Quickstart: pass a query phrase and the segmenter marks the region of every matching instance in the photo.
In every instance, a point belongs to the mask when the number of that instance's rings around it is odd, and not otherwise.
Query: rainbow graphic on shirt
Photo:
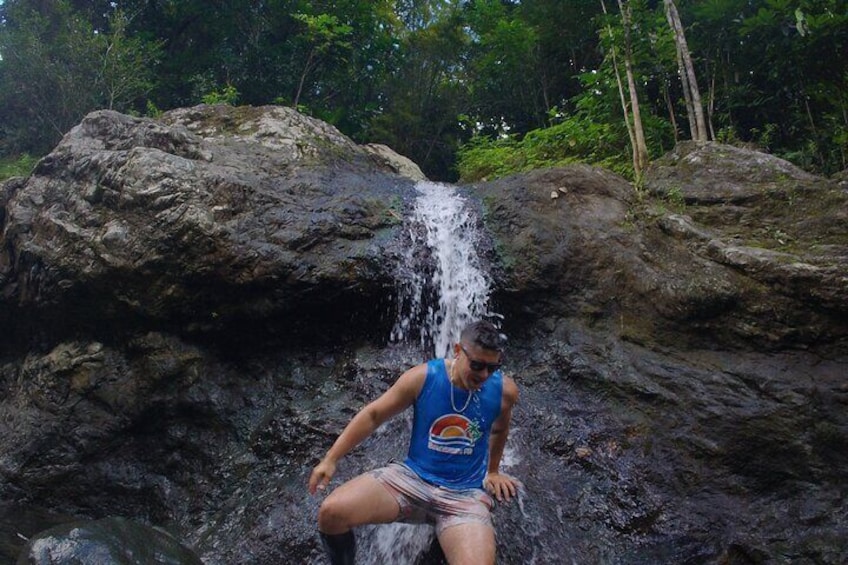
[[[481,435],[479,424],[459,414],[449,414],[436,419],[430,429],[428,448],[442,453],[471,455],[473,452],[474,445]]]

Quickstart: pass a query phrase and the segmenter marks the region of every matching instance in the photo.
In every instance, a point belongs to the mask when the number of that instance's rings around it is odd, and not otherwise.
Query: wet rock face
[[[202,561],[189,549],[183,546],[169,534],[161,530],[120,518],[106,518],[97,521],[79,522],[55,527],[40,534],[30,541],[18,561],[19,565],[51,565],[57,563],[72,565],[81,565],[95,563],[117,563],[131,565],[202,565]]]
[[[66,136],[56,150],[40,162],[32,176],[6,199],[1,269],[6,303],[27,313],[64,321],[67,326],[122,327],[129,318],[147,324],[176,323],[185,331],[211,331],[235,320],[267,320],[313,301],[317,308],[345,296],[373,295],[392,282],[385,271],[385,261],[411,181],[381,169],[368,153],[327,125],[284,108],[257,110],[204,107],[167,114],[162,122],[133,118],[106,111],[93,113]]]
[[[154,488],[147,469],[130,463],[103,466],[98,462],[104,450],[111,451],[113,463],[127,452],[131,457],[146,456],[141,452],[133,452],[134,438],[130,431],[136,429],[143,440],[145,429],[179,407],[163,409],[163,404],[189,404],[176,398],[189,394],[204,368],[203,356],[197,349],[160,334],[139,335],[118,349],[97,342],[64,342],[44,354],[30,354],[19,363],[0,365],[4,386],[3,422],[0,426],[7,447],[0,465],[4,479],[0,493],[16,486],[47,497],[52,503],[82,487],[91,491],[90,502],[119,514],[122,503],[98,487],[118,479],[112,473],[124,474],[115,491]],[[164,442],[157,450],[166,454],[175,447]],[[162,514],[161,505],[153,504],[146,512]],[[202,412],[197,408],[199,424]]]
[[[655,191],[680,193],[687,201],[705,204],[714,203],[741,203],[754,200],[761,200],[770,192],[806,184],[822,184],[823,180],[798,168],[785,160],[760,152],[713,142],[705,143],[687,141],[681,143],[672,151],[652,164],[646,175],[648,188]]]
[[[822,346],[829,343],[843,352],[848,331],[846,305],[848,261],[848,194],[832,181],[811,176],[781,160],[760,153],[717,145],[682,144],[673,155],[657,162],[646,176],[646,190],[660,198],[641,197],[622,179],[586,166],[535,172],[473,187],[483,204],[487,226],[496,240],[499,298],[512,309],[525,311],[529,320],[544,318],[552,311],[588,320],[619,320],[615,332],[635,343],[673,345],[777,348]]]
[[[134,520],[133,532],[113,523],[97,535],[119,550],[155,534],[135,529],[138,524],[165,525],[208,563],[321,563],[315,523],[319,500],[304,491],[309,471],[353,414],[428,354],[409,344],[388,344],[397,262],[417,172],[382,148],[361,148],[330,127],[284,108],[200,107],[173,111],[157,121],[99,111],[89,116],[25,179],[12,179],[0,192],[0,438],[0,561],[13,562],[38,530],[73,517],[91,520],[120,515]],[[848,454],[848,335],[844,188],[836,180],[816,179],[761,154],[719,146],[682,145],[648,176],[644,195],[611,173],[582,166],[536,172],[459,189],[480,214],[491,239],[479,244],[492,266],[495,305],[510,338],[506,364],[521,389],[504,467],[524,484],[520,501],[496,509],[500,562],[764,562],[784,559],[836,564],[846,562]],[[336,483],[406,454],[407,421],[401,416],[341,462]],[[376,527],[359,531],[363,563],[389,562],[407,534]],[[430,549],[404,559],[421,564],[442,563],[440,551],[425,536],[412,544]]]

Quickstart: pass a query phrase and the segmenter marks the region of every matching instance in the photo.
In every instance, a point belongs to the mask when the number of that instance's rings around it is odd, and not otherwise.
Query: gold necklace
[[[465,403],[461,409],[458,409],[455,404],[454,395],[454,378],[455,360],[452,360],[450,369],[449,373],[450,391],[450,398],[451,406],[455,413],[461,413],[465,411],[469,405],[474,393],[473,391],[468,391],[468,396]]]

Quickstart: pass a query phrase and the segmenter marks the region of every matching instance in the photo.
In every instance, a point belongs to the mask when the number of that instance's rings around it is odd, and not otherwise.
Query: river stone
[[[77,522],[61,525],[41,532],[31,539],[17,561],[19,565],[202,565],[201,558],[165,531],[123,518],[114,517],[91,521]]]

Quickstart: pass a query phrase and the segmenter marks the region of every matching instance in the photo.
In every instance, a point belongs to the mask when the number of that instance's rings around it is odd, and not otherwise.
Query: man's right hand
[[[326,488],[336,471],[336,463],[325,458],[314,468],[309,479],[308,488],[309,492],[314,495],[319,490],[323,491]]]

